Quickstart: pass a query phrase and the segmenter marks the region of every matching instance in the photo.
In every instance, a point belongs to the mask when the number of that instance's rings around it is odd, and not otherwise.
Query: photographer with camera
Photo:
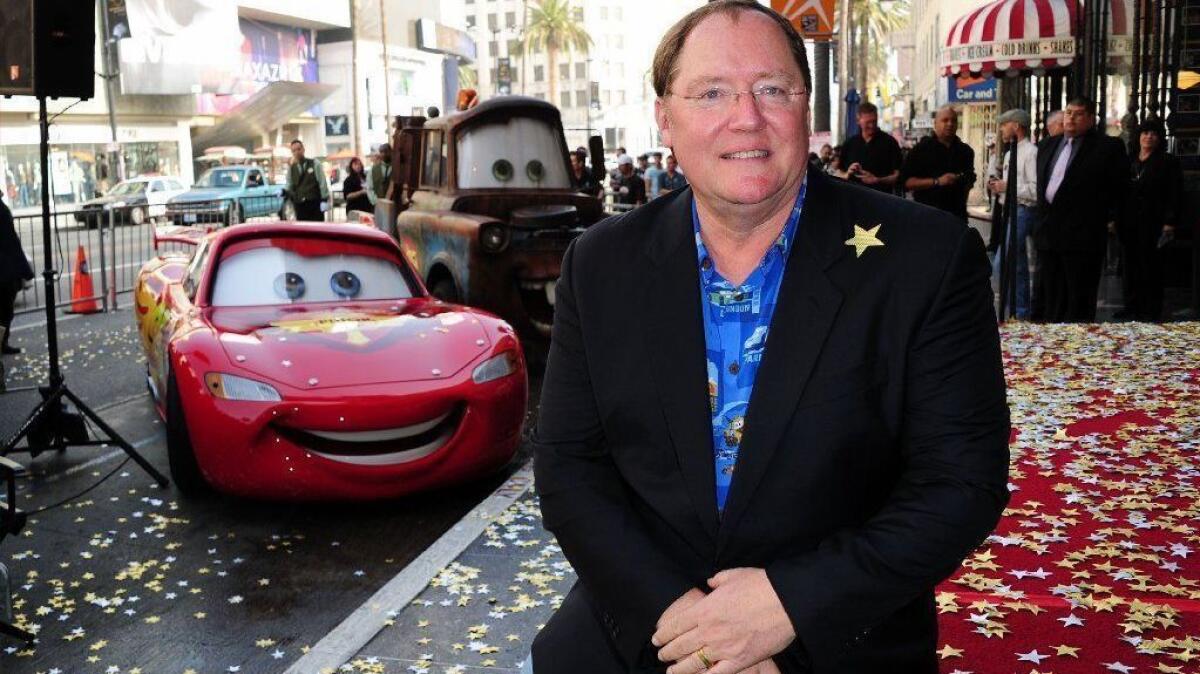
[[[856,119],[860,128],[860,133],[847,139],[843,145],[835,174],[852,182],[857,182],[882,192],[891,193],[895,190],[902,161],[901,151],[898,142],[890,135],[880,131],[878,127],[878,108],[866,101],[859,106]]]
[[[934,135],[923,138],[910,152],[901,170],[901,183],[904,189],[912,192],[914,201],[951,213],[967,223],[967,200],[970,190],[976,181],[973,150],[957,136],[958,120],[957,110],[952,105],[944,105],[937,111],[934,122]]]

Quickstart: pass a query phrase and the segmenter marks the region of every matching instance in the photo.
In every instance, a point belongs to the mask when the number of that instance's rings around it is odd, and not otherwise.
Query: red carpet
[[[1003,331],[1013,433],[1010,470],[1011,501],[994,535],[967,559],[961,570],[939,587],[941,671],[986,674],[1146,672],[1200,672],[1200,368],[1200,323],[1164,325],[1118,324],[1099,326],[1008,325]]]

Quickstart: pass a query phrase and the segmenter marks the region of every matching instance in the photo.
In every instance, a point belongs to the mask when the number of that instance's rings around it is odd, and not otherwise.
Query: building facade
[[[464,28],[475,40],[479,49],[478,63],[470,70],[481,96],[488,97],[508,93],[535,97],[554,103],[562,113],[569,147],[586,146],[589,135],[600,135],[609,150],[622,145],[632,152],[642,152],[661,145],[653,115],[654,92],[650,80],[650,68],[655,48],[665,31],[686,13],[703,4],[704,0],[660,0],[648,3],[637,0],[575,0],[572,11],[592,40],[590,50],[559,53],[556,64],[557,90],[551,101],[549,59],[545,49],[535,49],[526,54],[522,48],[533,2],[526,0],[454,0]],[[508,80],[499,76],[509,72]]]
[[[55,204],[64,209],[111,187],[119,178],[150,174],[178,175],[189,185],[216,157],[238,153],[264,165],[277,181],[285,176],[290,140],[302,139],[311,157],[346,156],[357,149],[364,155],[389,136],[389,115],[410,114],[445,102],[457,84],[447,81],[447,56],[418,49],[416,23],[421,20],[448,21],[442,0],[360,0],[353,32],[349,3],[320,0],[173,0],[169,4],[147,0],[126,0],[124,14],[109,14],[117,73],[113,103],[116,120],[116,143],[109,122],[103,51],[105,17],[96,13],[95,94],[89,101],[53,100],[47,105],[52,116],[50,162],[51,193]],[[0,98],[0,190],[15,209],[40,208],[38,101],[31,97]],[[354,72],[355,50],[358,57],[357,81]],[[359,117],[353,118],[357,96]]]

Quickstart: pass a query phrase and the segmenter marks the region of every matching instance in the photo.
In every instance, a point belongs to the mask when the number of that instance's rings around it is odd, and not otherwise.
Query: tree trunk
[[[351,88],[352,106],[352,116],[349,130],[352,135],[352,150],[355,156],[362,156],[361,147],[359,91],[359,66],[358,59],[359,53],[358,48],[359,44],[358,37],[358,5],[357,0],[349,0],[350,10],[351,34],[352,66]]]
[[[815,66],[813,100],[814,112],[813,129],[814,133],[830,132],[830,122],[831,108],[829,75],[830,77],[831,55],[830,42],[824,41],[815,43]]]
[[[521,91],[522,95],[526,95],[526,83],[528,80],[528,73],[526,68],[528,52],[527,34],[528,28],[528,0],[522,0],[522,11],[523,9],[521,34],[522,38],[521,61]]]
[[[557,64],[557,49],[553,42],[547,40],[546,44],[547,52],[547,66],[549,71],[548,75],[549,91],[548,101],[551,105],[558,106],[558,87]]]
[[[860,27],[860,33],[858,36],[856,46],[858,50],[858,54],[856,58],[856,67],[858,71],[857,84],[862,101],[870,101],[869,82],[868,78],[869,74],[868,61],[870,35],[865,22]]]

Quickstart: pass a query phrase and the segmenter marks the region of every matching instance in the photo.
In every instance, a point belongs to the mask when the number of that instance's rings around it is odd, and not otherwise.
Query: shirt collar
[[[760,266],[771,258],[772,254],[779,254],[785,261],[788,257],[795,237],[806,196],[808,175],[806,174],[798,193],[792,210],[786,223],[780,235],[772,247],[768,249]],[[693,231],[697,250],[697,258],[702,278],[710,281],[716,274],[715,265],[712,263],[701,235],[700,222],[695,200],[693,197],[692,208]]]

